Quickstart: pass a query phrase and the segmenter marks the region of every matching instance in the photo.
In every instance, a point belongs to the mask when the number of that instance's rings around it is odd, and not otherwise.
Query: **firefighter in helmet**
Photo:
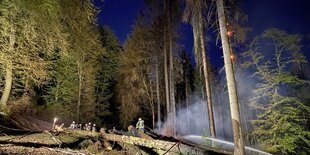
[[[75,129],[75,121],[73,121],[69,128],[71,129]]]
[[[136,123],[136,128],[141,131],[144,132],[144,120],[143,120],[140,118],[139,117],[137,124]]]

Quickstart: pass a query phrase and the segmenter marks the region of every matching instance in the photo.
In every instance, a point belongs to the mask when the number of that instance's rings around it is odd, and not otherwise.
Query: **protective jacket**
[[[136,125],[136,128],[139,130],[144,132],[144,120],[140,119],[139,120]]]

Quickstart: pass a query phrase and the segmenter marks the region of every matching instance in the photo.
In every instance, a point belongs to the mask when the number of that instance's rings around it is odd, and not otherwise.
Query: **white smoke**
[[[187,108],[185,100],[180,105],[183,105],[177,109],[176,124],[176,133],[181,136],[186,135],[199,135],[210,136],[209,120],[207,106],[208,106],[206,101],[194,95],[189,96],[189,102]],[[213,108],[215,124],[216,133],[216,137],[220,139],[229,141],[233,141],[233,134],[232,129],[230,108],[227,89],[226,88],[226,81],[224,76],[218,85],[213,85]],[[241,123],[244,131],[248,131],[251,127],[249,122],[256,114],[250,111],[248,104],[248,99],[251,94],[251,89],[255,86],[256,82],[252,78],[248,78],[248,74],[242,73],[241,75],[240,70],[236,72],[236,80],[238,92],[241,119]],[[167,122],[163,122],[161,127],[162,128],[158,127],[159,133],[162,129],[169,128],[169,124]],[[170,113],[169,117],[172,115]]]
[[[207,106],[207,102],[195,96],[190,98],[189,105],[187,108],[186,104],[181,108],[177,110],[176,123],[176,131],[177,135],[181,136],[186,135],[199,135],[210,136],[209,121]],[[231,128],[231,121],[230,117],[229,108],[224,102],[219,105],[214,106],[214,115],[217,137],[225,138],[231,140],[232,135]],[[160,131],[164,130],[171,127],[167,120],[166,122],[164,122]],[[168,116],[171,117],[171,115]]]

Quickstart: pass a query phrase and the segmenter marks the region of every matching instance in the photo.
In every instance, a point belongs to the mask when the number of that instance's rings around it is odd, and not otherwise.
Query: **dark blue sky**
[[[127,37],[127,34],[131,32],[134,22],[135,19],[138,14],[138,12],[142,9],[143,5],[143,0],[104,0],[103,4],[100,1],[102,0],[95,0],[95,4],[96,6],[100,6],[101,10],[98,17],[98,21],[99,25],[107,25],[112,29],[113,29],[117,36],[121,42],[123,44]]]
[[[253,29],[249,36],[254,36],[260,34],[265,30],[272,27],[276,27],[284,30],[290,33],[299,33],[304,36],[308,36],[308,38],[304,37],[303,44],[304,48],[302,49],[308,58],[310,58],[310,20],[310,0],[243,0],[240,6],[248,16],[248,21],[246,25],[252,27]],[[143,6],[143,0],[105,0],[102,7],[99,3],[100,0],[95,0],[97,6],[101,6],[102,11],[100,13],[98,17],[98,23],[101,25],[108,25],[113,29],[121,42],[122,44],[126,39],[127,35],[132,29],[136,16]],[[187,51],[191,52],[193,45],[191,27],[187,25],[182,27],[184,40],[182,41]],[[212,63],[217,67],[221,67],[223,64],[222,54],[215,45],[209,48]],[[215,42],[213,39],[210,44]]]

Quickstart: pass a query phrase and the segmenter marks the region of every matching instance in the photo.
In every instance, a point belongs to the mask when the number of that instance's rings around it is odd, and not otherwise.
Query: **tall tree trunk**
[[[6,70],[5,83],[5,87],[2,95],[1,98],[0,102],[1,106],[1,111],[6,111],[7,109],[7,102],[11,91],[13,78],[13,70],[12,63],[10,60],[6,66]]]
[[[186,113],[187,117],[187,134],[190,134],[190,119],[189,115],[190,117],[189,110],[189,102],[188,87],[188,81],[186,76],[185,79],[185,93],[186,103],[186,107],[187,111],[186,109],[187,115]]]
[[[244,141],[242,134],[242,130],[240,122],[240,114],[239,109],[237,92],[236,87],[234,73],[231,58],[230,59],[229,43],[227,34],[227,30],[225,17],[223,0],[218,0],[216,1],[218,16],[219,24],[220,28],[221,38],[222,45],[224,58],[225,68],[229,97],[231,113],[233,130],[233,134],[235,147],[234,152],[235,155],[243,155],[245,154],[245,150]]]
[[[175,102],[174,85],[174,62],[173,57],[172,34],[171,11],[171,1],[169,1],[168,12],[168,24],[169,42],[169,66],[170,84],[170,97],[171,109],[172,117],[171,115],[172,120],[173,130],[173,135],[176,136],[176,129],[175,131],[176,125],[176,106]]]
[[[199,38],[201,47],[202,63],[204,77],[206,93],[208,105],[208,109],[209,119],[211,137],[215,138],[216,134],[215,129],[214,117],[213,110],[213,105],[211,89],[210,78],[209,71],[210,71],[206,58],[206,51],[205,51],[203,27],[202,21],[203,21],[201,12],[200,14],[199,12],[199,21],[198,19],[199,25]]]
[[[3,93],[1,97],[0,104],[1,111],[7,111],[7,102],[9,98],[10,93],[12,88],[13,76],[13,64],[12,60],[8,59],[6,66],[5,87]],[[14,47],[16,40],[15,35],[15,31],[13,27],[11,27],[10,37],[9,40],[9,45],[10,43],[9,49],[10,53],[14,53]]]
[[[222,137],[221,138],[225,139],[224,134],[225,133],[224,130],[223,119],[222,114],[223,116],[222,107],[224,107],[223,104],[223,102],[221,102],[221,98],[220,95],[217,95],[217,100],[219,104],[218,109],[219,107],[219,120],[220,126],[217,128],[221,130]],[[217,93],[220,94],[220,92]]]
[[[172,123],[170,122],[170,118],[169,116],[171,111],[170,110],[170,98],[169,87],[168,74],[167,57],[167,45],[166,41],[167,37],[167,27],[166,29],[167,25],[167,18],[166,21],[164,28],[164,50],[163,48],[164,54],[164,71],[165,85],[165,89],[166,93],[165,91],[166,102],[167,116],[167,120],[168,124]],[[166,4],[167,0],[164,0],[164,9],[166,13],[167,10],[167,6]]]
[[[160,105],[161,107],[160,99],[159,84],[159,73],[158,69],[159,71],[158,66],[159,62],[158,59],[158,55],[156,58],[156,84],[157,100],[157,111],[158,109],[157,114],[158,127],[160,130],[161,126],[161,109]]]
[[[83,76],[82,67],[80,62],[77,62],[78,68],[79,85],[78,92],[78,97],[77,110],[76,119],[78,123],[80,119],[80,108],[81,104],[82,90],[82,86],[83,78],[82,80]]]
[[[150,90],[148,91],[147,89],[147,93],[148,93],[150,97],[149,100],[150,98],[150,102],[152,117],[152,129],[155,129],[155,109],[154,96],[153,91],[154,93],[152,86],[152,82],[153,81],[149,80],[149,86]]]
[[[199,36],[198,31],[197,23],[193,23],[192,21],[192,28],[194,40],[194,53],[196,65],[200,75],[201,59],[201,55],[199,51],[199,44],[198,37],[199,39],[198,34]]]
[[[150,104],[154,106],[151,107],[152,117],[152,128],[154,131],[155,127],[155,109],[154,100],[150,101],[153,102]]]

